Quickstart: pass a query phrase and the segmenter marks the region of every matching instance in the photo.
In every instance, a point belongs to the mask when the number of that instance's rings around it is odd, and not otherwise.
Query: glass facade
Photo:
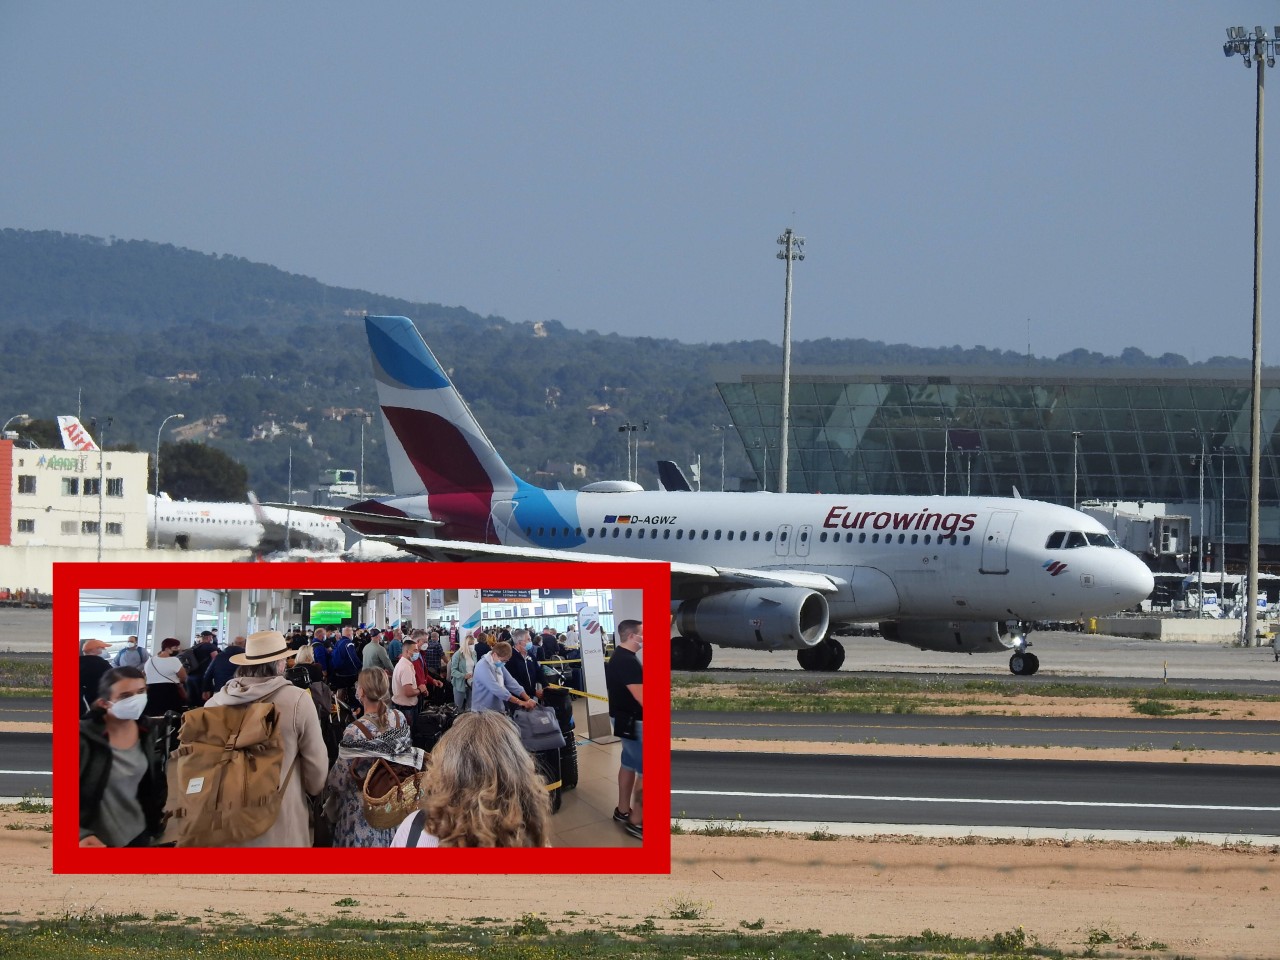
[[[954,494],[1021,496],[1070,505],[1074,500],[1165,502],[1170,512],[1197,515],[1201,501],[1199,457],[1204,450],[1204,518],[1207,539],[1217,540],[1224,515],[1228,544],[1245,541],[1248,491],[1249,369],[1212,371],[1135,370],[1088,376],[1060,371],[1015,376],[1003,371],[874,368],[793,373],[788,490],[802,492],[929,495]],[[781,374],[743,374],[738,381],[717,383],[762,488],[776,489],[781,401]],[[1260,519],[1263,543],[1280,544],[1280,436],[1280,377],[1265,376],[1262,403],[1263,445]]]

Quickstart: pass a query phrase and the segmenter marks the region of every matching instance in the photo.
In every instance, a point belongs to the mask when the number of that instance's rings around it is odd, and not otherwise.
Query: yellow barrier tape
[[[565,690],[569,693],[591,698],[606,702],[608,700],[607,696],[597,695],[556,684],[549,684],[545,686],[550,689],[554,689]]]

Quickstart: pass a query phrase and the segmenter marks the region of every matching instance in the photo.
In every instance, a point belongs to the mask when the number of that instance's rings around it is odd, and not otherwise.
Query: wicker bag
[[[383,830],[397,828],[401,822],[419,808],[422,795],[422,783],[425,773],[404,765],[394,764],[379,758],[372,765],[365,778],[362,789],[362,811],[367,822],[375,829]]]

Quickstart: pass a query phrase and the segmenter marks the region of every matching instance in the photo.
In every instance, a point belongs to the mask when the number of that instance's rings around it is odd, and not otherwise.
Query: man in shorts
[[[642,623],[635,620],[623,620],[617,627],[617,646],[606,666],[606,676],[610,714],[614,721],[614,728],[622,743],[622,757],[618,775],[619,801],[613,816],[631,836],[642,839],[642,760],[643,746],[642,666],[636,655],[642,647]]]

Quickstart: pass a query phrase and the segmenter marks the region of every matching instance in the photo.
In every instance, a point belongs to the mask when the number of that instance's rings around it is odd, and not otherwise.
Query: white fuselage
[[[227,502],[181,501],[148,496],[148,521],[151,542],[160,547],[180,547],[186,549],[283,549],[287,528],[289,542],[311,544],[314,548],[335,552],[343,550],[345,537],[339,524],[333,518],[273,508]]]

